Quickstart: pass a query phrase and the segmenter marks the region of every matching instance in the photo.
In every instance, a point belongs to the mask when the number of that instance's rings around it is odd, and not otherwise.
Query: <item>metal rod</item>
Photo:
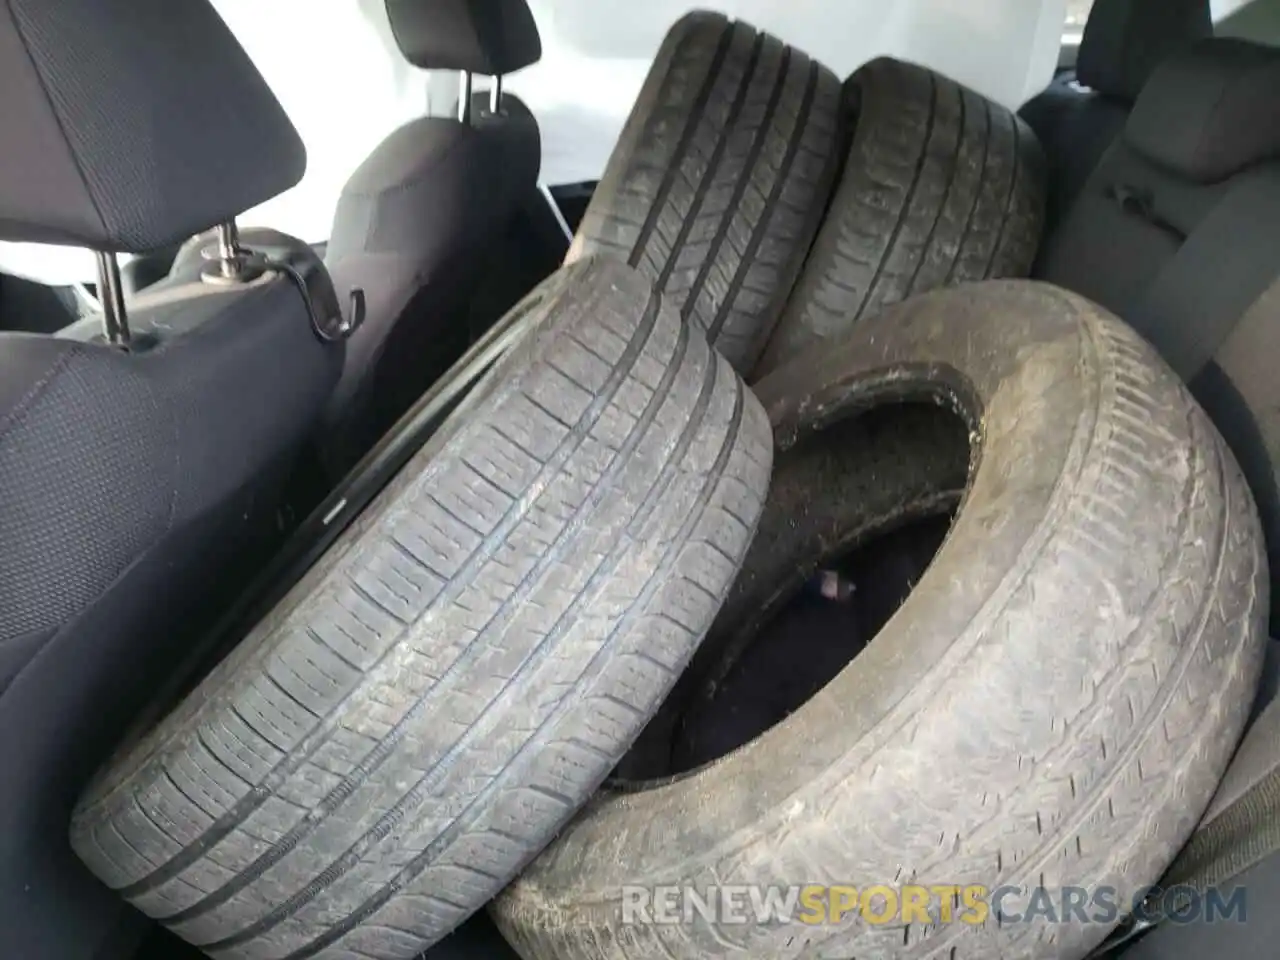
[[[458,102],[458,118],[462,123],[470,125],[471,120],[472,76],[470,71],[461,71],[460,92]]]
[[[549,186],[544,183],[538,183],[539,192],[550,209],[560,229],[568,244],[572,244],[574,237],[574,232],[570,227],[562,211],[550,190]]]
[[[109,344],[127,349],[131,339],[128,323],[122,282],[118,260],[113,253],[97,252],[99,283],[99,298],[102,305],[104,334]]]
[[[236,221],[232,220],[217,226],[216,231],[220,257],[225,259],[239,255],[239,238],[238,227]]]
[[[218,225],[216,232],[220,265],[223,275],[229,278],[239,277],[241,265],[241,255],[238,228],[234,220]]]
[[[501,114],[501,104],[503,92],[503,80],[502,75],[495,75],[492,79],[492,84],[490,88],[490,94],[489,111],[491,115],[497,116]]]

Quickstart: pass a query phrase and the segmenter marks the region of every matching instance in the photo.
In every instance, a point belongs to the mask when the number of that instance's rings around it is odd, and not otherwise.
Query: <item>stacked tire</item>
[[[1106,887],[1120,905],[1160,877],[1208,804],[1238,738],[1260,669],[1267,584],[1253,502],[1232,457],[1184,387],[1149,347],[1117,320],[1075,296],[1035,284],[982,282],[1029,274],[1043,222],[1044,161],[1034,135],[1009,111],[927,69],[883,58],[863,67],[844,84],[840,123],[850,142],[831,202],[782,311],[757,310],[750,330],[769,330],[763,351],[717,340],[753,378],[772,420],[779,457],[759,534],[707,640],[645,736],[668,748],[679,717],[709,710],[762,629],[817,571],[872,534],[914,518],[958,513],[928,570],[874,642],[794,714],[728,754],[604,791],[493,906],[493,918],[524,960],[838,956],[1083,958],[1118,921],[1005,924],[992,915],[975,927],[941,921],[871,924],[849,917],[827,926],[722,921],[679,900],[663,922],[635,920],[636,895],[685,890],[716,904],[716,890],[795,891],[821,877],[835,884],[1017,890],[1001,904],[1013,916],[1036,891]],[[632,233],[605,250],[646,263]],[[653,213],[653,193],[640,190],[637,211]],[[649,271],[660,284],[674,271]]]
[[[703,767],[602,793],[498,901],[492,914],[525,960],[757,956],[1024,957],[1082,960],[1114,926],[1066,913],[1032,923],[944,921],[937,901],[927,923],[898,921],[899,899],[877,923],[855,907],[839,923],[733,923],[691,909],[676,923],[653,922],[660,891],[691,891],[716,905],[719,891],[796,891],[820,882],[894,897],[901,889],[1010,890],[999,906],[1020,917],[1036,892],[1106,888],[1123,905],[1160,877],[1207,807],[1240,735],[1261,668],[1269,586],[1256,513],[1238,466],[1186,388],[1144,341],[1113,317],[1072,294],[1028,282],[995,282],[945,290],[910,299],[862,322],[840,345],[808,353],[756,385],[774,426],[777,457],[772,493],[746,565],[699,654],[707,660],[683,710],[714,693],[763,622],[778,612],[809,574],[859,542],[860,535],[908,517],[959,510],[942,547],[901,608],[868,647],[800,709],[756,739]],[[897,406],[898,416],[869,427],[868,414]]]
[[[583,219],[568,259],[596,253],[625,260],[642,272],[742,373],[760,377],[816,342],[838,338],[861,319],[916,293],[976,280],[1028,275],[1037,252],[1044,212],[1045,163],[1035,136],[1011,111],[928,69],[888,58],[876,59],[853,74],[842,86],[829,70],[767,34],[712,13],[686,15],[667,35]]]
[[[403,470],[267,617],[155,728],[122,747],[83,796],[72,825],[72,846],[94,873],[133,904],[212,956],[258,960],[415,957],[489,901],[499,929],[525,960],[679,960],[738,956],[1023,957],[1080,960],[1111,928],[1101,923],[905,923],[731,924],[697,911],[669,924],[629,920],[622,902],[637,890],[795,889],[813,883],[998,889],[1110,886],[1121,900],[1160,876],[1207,805],[1238,737],[1261,663],[1268,583],[1253,501],[1228,450],[1175,375],[1122,323],[1072,294],[1021,280],[1036,254],[1043,206],[1043,162],[1034,138],[1010,112],[924,68],[880,58],[845,81],[770,35],[710,13],[683,18],[664,41],[563,268],[519,305],[527,330]],[[793,713],[725,755],[618,789],[603,785],[642,734],[660,757],[683,716],[714,714],[728,677],[750,660],[758,635],[819,570],[879,533],[916,518],[953,516],[941,549],[877,638]]]
[[[817,343],[839,339],[855,324],[908,297],[947,286],[993,278],[1026,277],[1031,272],[1043,227],[1046,177],[1042,151],[1033,133],[1013,112],[929,69],[882,57],[856,71],[845,84],[846,108],[856,119],[843,177],[788,307],[753,375],[760,378]]]

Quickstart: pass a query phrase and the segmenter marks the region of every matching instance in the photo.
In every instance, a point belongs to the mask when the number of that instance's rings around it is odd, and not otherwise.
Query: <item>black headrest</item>
[[[1212,35],[1213,28],[1209,0],[1097,0],[1089,14],[1078,55],[1076,74],[1078,82],[1097,92],[1133,103],[1154,71],[1164,60],[1198,40]]]
[[[418,68],[460,70],[489,75],[509,74],[537,62],[542,52],[540,37],[532,13],[525,0],[385,0],[390,23],[397,43],[406,59]]]
[[[302,141],[263,78],[207,0],[0,0],[0,239],[72,244],[101,250],[141,252],[166,246],[235,216],[296,184],[305,172],[306,156]]]
[[[1202,42],[1159,67],[1133,109],[1124,135],[1131,148],[1159,165],[1187,179],[1201,183],[1217,183],[1259,161],[1280,156],[1280,50],[1239,40],[1220,38]]]

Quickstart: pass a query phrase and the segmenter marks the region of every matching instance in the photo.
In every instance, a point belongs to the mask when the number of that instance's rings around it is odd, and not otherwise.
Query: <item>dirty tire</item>
[[[923,295],[870,319],[835,349],[809,353],[757,388],[774,424],[780,469],[797,444],[871,406],[919,396],[951,405],[968,421],[974,454],[965,495],[947,539],[917,586],[877,638],[818,694],[765,734],[709,766],[631,793],[603,792],[494,905],[500,927],[526,960],[612,958],[838,957],[1079,960],[1110,931],[1106,922],[940,923],[934,898],[931,922],[862,923],[855,910],[836,925],[716,923],[696,911],[679,924],[622,923],[622,886],[695,889],[746,884],[765,890],[819,882],[900,890],[905,884],[1115,888],[1120,906],[1161,875],[1209,803],[1245,721],[1262,663],[1269,586],[1256,511],[1235,461],[1176,375],[1128,328],[1078,296],[1030,282],[993,282]],[[752,557],[763,603],[793,557],[780,556],[767,577]],[[819,539],[828,513],[793,518]],[[1010,895],[1003,902],[1005,916],[1025,911],[1027,897]]]
[[[781,313],[825,210],[840,157],[841,83],[828,69],[774,37],[716,14],[697,12],[683,17],[667,35],[595,192],[568,257],[599,253],[626,260],[654,282],[667,300],[706,331],[713,344],[743,373],[752,369]]]
[[[764,412],[727,363],[655,296],[648,282],[622,264],[588,260],[560,271],[518,308],[541,312],[540,320],[312,571],[179,708],[146,737],[117,755],[82,798],[71,827],[72,846],[97,876],[143,911],[214,956],[242,958],[412,958],[496,894],[592,794],[650,716],[708,628],[747,548],[767,486],[772,442]]]
[[[762,377],[817,341],[842,336],[854,323],[910,296],[948,285],[991,278],[1028,276],[1038,249],[1044,219],[1046,163],[1034,133],[1013,112],[928,69],[883,57],[861,67],[844,85],[848,112],[855,117],[852,145],[828,213],[783,316],[753,376]]]
[[[691,768],[699,759],[725,752],[715,747],[743,742],[749,729],[763,730],[771,718],[755,714],[740,702],[724,705],[725,688],[745,679],[734,675],[753,642],[821,570],[861,547],[876,552],[877,539],[911,522],[943,517],[956,510],[966,484],[969,451],[966,432],[960,419],[931,405],[912,404],[880,408],[844,421],[792,445],[776,457],[766,506],[748,556],[711,630],[668,697],[608,781],[608,785],[629,790],[635,782]],[[785,678],[768,677],[773,697],[787,698]],[[805,659],[805,674],[813,679],[824,674],[824,664]],[[770,713],[780,701],[771,698],[764,711]],[[827,644],[835,656],[844,643]],[[790,647],[791,656],[806,656],[795,647]],[[881,565],[895,562],[882,554]],[[748,656],[746,669],[756,668]]]

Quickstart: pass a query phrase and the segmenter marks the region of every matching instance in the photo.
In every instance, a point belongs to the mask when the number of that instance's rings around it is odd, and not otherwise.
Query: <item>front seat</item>
[[[1090,11],[1079,49],[1076,69],[1059,74],[1047,90],[1028,101],[1018,112],[1039,137],[1048,159],[1048,188],[1046,230],[1057,225],[1107,150],[1122,131],[1139,94],[1159,64],[1213,32],[1209,0],[1097,0]]]
[[[541,144],[533,121],[496,124],[467,110],[472,98],[464,95],[459,118],[422,117],[391,133],[349,178],[338,202],[325,260],[341,298],[353,290],[364,290],[365,322],[348,343],[346,367],[327,414],[324,447],[327,462],[334,473],[351,465],[466,348],[468,339],[467,309],[483,276],[489,248],[501,240],[524,199],[536,190]],[[473,73],[499,78],[536,62],[541,57],[541,40],[526,0],[387,0],[387,11],[396,41],[406,59],[417,68],[461,70],[467,91]]]
[[[261,537],[270,537],[281,482],[342,373],[342,345],[320,336],[301,286],[291,273],[225,270],[218,285],[196,282],[122,309],[123,289],[109,298],[111,343],[76,327],[61,336],[0,333],[0,758],[0,925],[3,955],[28,960],[124,957],[139,918],[80,866],[67,843],[67,819],[78,792],[165,675],[212,620]],[[158,249],[232,218],[297,183],[306,167],[303,143],[261,76],[206,0],[7,0],[0,8],[0,239],[73,245],[99,250],[105,287],[120,287],[113,254]]]
[[[1082,294],[1112,310],[1146,337],[1190,386],[1232,448],[1253,489],[1267,537],[1272,571],[1280,572],[1280,386],[1274,370],[1280,339],[1280,318],[1268,309],[1250,309],[1280,275],[1280,49],[1224,38],[1204,40],[1158,67],[1138,100],[1122,134],[1100,162],[1059,227],[1046,238],[1036,276]],[[1280,616],[1273,616],[1272,633],[1280,636]]]

